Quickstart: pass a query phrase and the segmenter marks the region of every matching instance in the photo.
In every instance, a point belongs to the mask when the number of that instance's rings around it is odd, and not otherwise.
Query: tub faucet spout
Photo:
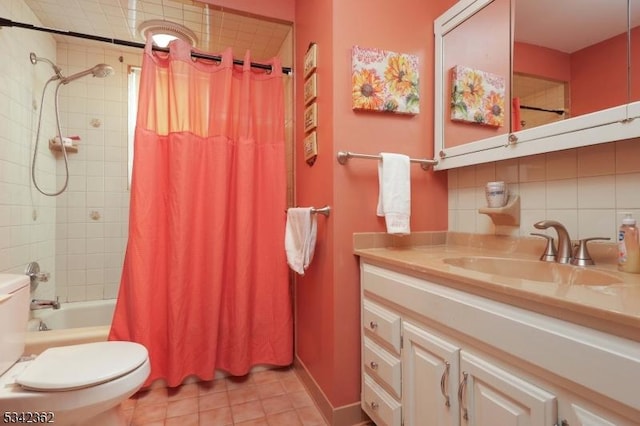
[[[534,227],[538,229],[546,229],[550,227],[554,228],[558,236],[558,245],[556,261],[559,263],[570,263],[572,258],[572,244],[567,229],[560,222],[552,220],[543,220],[534,224]]]
[[[60,307],[59,297],[56,297],[56,300],[34,299],[33,298],[30,304],[30,309],[32,310],[47,309],[45,308],[59,309]]]

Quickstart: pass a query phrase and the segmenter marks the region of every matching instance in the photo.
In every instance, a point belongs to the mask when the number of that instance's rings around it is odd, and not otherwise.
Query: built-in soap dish
[[[509,196],[506,206],[495,208],[485,207],[478,210],[479,213],[489,215],[496,226],[520,226],[520,200],[519,195],[514,194]]]

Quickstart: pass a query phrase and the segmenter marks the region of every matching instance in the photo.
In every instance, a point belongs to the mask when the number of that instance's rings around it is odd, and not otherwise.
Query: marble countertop
[[[585,268],[600,271],[615,277],[618,282],[607,285],[568,284],[561,282],[546,282],[508,277],[465,269],[445,263],[443,259],[470,256],[512,258],[538,260],[538,255],[510,250],[452,244],[448,241],[442,244],[367,248],[355,243],[354,253],[367,262],[485,297],[634,340],[640,341],[640,274],[630,274],[617,271],[616,265],[604,263]]]

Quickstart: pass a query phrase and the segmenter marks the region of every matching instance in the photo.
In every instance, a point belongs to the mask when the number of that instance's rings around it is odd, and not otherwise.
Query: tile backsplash
[[[572,239],[595,237],[610,237],[614,242],[623,212],[631,212],[640,221],[640,138],[615,142],[466,167],[448,171],[449,184],[448,217],[450,231],[521,236],[540,231],[532,227],[535,222],[545,219],[558,220],[566,226]],[[486,206],[484,187],[487,181],[504,180],[512,194],[519,194],[521,201],[520,227],[494,226],[489,216],[478,213],[478,208]]]

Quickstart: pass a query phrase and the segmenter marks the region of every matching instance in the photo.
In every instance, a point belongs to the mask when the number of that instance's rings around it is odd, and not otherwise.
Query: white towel
[[[391,234],[402,235],[410,234],[410,211],[411,207],[410,192],[410,160],[408,156],[400,154],[386,153],[380,153],[382,158],[378,165],[379,189],[379,195],[377,209],[377,215],[385,217],[387,233]]]
[[[287,211],[287,219],[285,233],[285,246],[287,261],[292,270],[303,276],[313,258],[315,248],[317,233],[317,216],[311,213],[312,208],[308,208],[289,208]]]

